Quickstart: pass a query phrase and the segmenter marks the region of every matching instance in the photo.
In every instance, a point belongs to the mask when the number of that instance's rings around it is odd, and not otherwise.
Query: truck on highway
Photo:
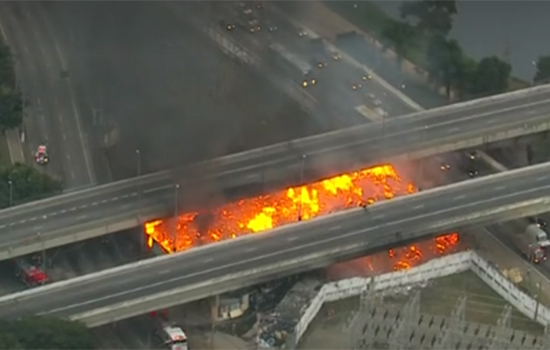
[[[526,257],[529,260],[536,264],[543,262],[547,260],[547,251],[550,246],[550,241],[547,232],[537,224],[533,223],[527,226],[524,234],[516,235],[512,235],[515,244]]]
[[[20,278],[21,281],[29,287],[34,287],[46,284],[49,280],[49,277],[46,273],[41,267],[41,262],[35,261],[28,258],[23,257],[15,259],[15,272],[16,276]]]
[[[188,340],[186,335],[181,326],[175,324],[171,324],[166,321],[162,322],[156,334],[167,349],[172,350],[189,350],[188,345]]]

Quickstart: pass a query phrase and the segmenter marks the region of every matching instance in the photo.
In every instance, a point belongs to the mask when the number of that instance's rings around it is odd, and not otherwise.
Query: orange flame
[[[393,267],[393,271],[407,270],[415,266],[424,261],[425,261],[423,253],[418,244],[414,244],[409,246],[398,248],[397,251],[391,248],[388,252],[388,256],[390,260],[395,260]],[[429,249],[433,254],[431,255],[440,256],[448,253],[459,244],[459,234],[455,232],[446,234],[436,237]]]
[[[145,224],[145,234],[169,253],[186,250],[194,246],[215,242],[247,234],[260,232],[301,220],[305,221],[321,215],[386,199],[392,199],[397,195],[416,192],[413,183],[404,183],[392,165],[383,165],[337,176],[311,184],[292,188],[274,193],[246,199],[224,205],[208,214],[190,213],[181,214],[176,220],[156,220]]]
[[[411,182],[404,183],[392,165],[383,165],[333,177],[325,180],[303,186],[295,187],[274,193],[241,200],[224,205],[210,213],[204,214],[193,212],[180,215],[177,219],[157,220],[146,223],[144,229],[148,239],[147,245],[150,249],[156,241],[167,253],[183,251],[199,245],[207,244],[248,234],[257,233],[300,220],[305,221],[327,213],[376,202],[385,199],[391,199],[398,195],[414,193],[416,188]],[[388,255],[393,262],[393,270],[407,270],[421,262],[424,254],[417,244],[389,250]],[[459,237],[457,232],[436,237],[432,249],[436,255],[444,255],[454,246],[458,245]]]

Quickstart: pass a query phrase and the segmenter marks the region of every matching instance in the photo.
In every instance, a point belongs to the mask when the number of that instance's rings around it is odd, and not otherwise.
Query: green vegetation
[[[5,43],[0,42],[0,128],[4,130],[16,128],[21,125],[23,116],[23,103],[20,92],[15,87],[15,67],[13,57],[9,48]]]
[[[93,339],[90,331],[81,323],[57,319],[34,317],[14,321],[10,321],[0,320],[0,349],[94,349]]]
[[[18,204],[32,200],[40,199],[61,191],[62,187],[61,183],[45,174],[40,172],[33,167],[22,164],[16,164],[14,165],[0,169],[0,208],[5,208],[9,206]]]
[[[537,83],[547,82],[550,81],[550,56],[542,56],[537,60],[536,65],[537,70],[533,79],[534,82]]]
[[[525,87],[530,85],[511,76],[511,68],[509,64],[495,56],[484,58],[478,62],[466,56],[459,44],[454,40],[447,38],[453,23],[453,16],[457,14],[456,1],[436,1],[421,0],[412,2],[404,2],[401,7],[401,21],[390,18],[374,3],[367,1],[358,4],[354,7],[350,2],[326,1],[328,7],[344,16],[361,29],[378,40],[387,48],[392,48],[396,55],[398,60],[406,59],[427,72],[432,81],[445,87],[449,97],[454,92],[461,99],[469,99],[494,94]],[[547,73],[550,74],[550,64]]]

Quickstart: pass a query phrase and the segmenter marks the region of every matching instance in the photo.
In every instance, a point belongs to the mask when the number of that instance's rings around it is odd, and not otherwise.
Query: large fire
[[[392,165],[383,165],[338,176],[314,183],[252,198],[245,199],[224,205],[210,213],[202,214],[196,212],[181,214],[177,220],[158,220],[145,224],[145,232],[150,238],[150,243],[157,242],[167,252],[183,251],[194,246],[237,237],[241,235],[259,232],[300,220],[304,221],[327,213],[374,202],[383,199],[390,199],[400,194],[413,193],[415,189],[412,183],[404,183]]]
[[[415,192],[415,187],[411,182],[403,181],[392,165],[382,165],[338,176],[303,186],[289,188],[275,193],[245,199],[224,205],[208,213],[191,212],[180,215],[177,219],[157,220],[145,224],[145,232],[148,237],[148,244],[151,248],[156,241],[167,253],[183,251],[193,247],[275,228],[292,222],[308,220],[327,213],[373,203],[379,200],[391,199],[396,196]],[[411,246],[408,254],[414,256],[422,253]]]

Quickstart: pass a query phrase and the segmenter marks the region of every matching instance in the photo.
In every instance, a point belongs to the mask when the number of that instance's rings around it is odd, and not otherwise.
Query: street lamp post
[[[178,234],[177,230],[178,226],[179,204],[179,190],[180,186],[179,184],[175,184],[174,189],[175,194],[174,211],[174,228],[173,247],[175,251],[177,247],[177,238]]]
[[[11,180],[8,181],[9,189],[9,207],[12,207],[13,203],[13,184]]]
[[[307,156],[308,155],[303,154],[301,157],[301,161],[300,180],[300,184],[301,186],[299,190],[299,194],[300,198],[299,200],[298,217],[298,221],[302,221],[302,215],[303,199],[302,190],[304,182],[304,178],[305,164]]]
[[[136,149],[135,151],[136,155],[137,167],[137,177],[140,177],[141,175],[141,154],[139,149]]]

